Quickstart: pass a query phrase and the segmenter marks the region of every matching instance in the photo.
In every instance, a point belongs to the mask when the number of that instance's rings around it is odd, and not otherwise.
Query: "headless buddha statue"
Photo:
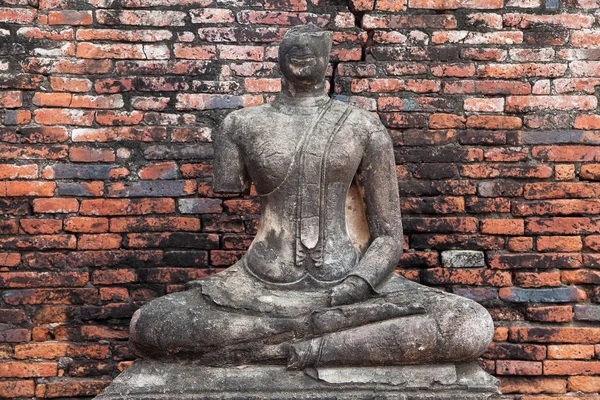
[[[189,290],[168,295],[148,303],[135,313],[131,323],[131,339],[141,354],[148,357],[192,359],[200,364],[218,366],[246,363],[285,364],[290,369],[324,366],[369,366],[463,362],[474,359],[487,349],[493,334],[493,323],[486,309],[473,301],[404,279],[394,272],[402,253],[403,241],[398,188],[392,143],[388,133],[376,116],[328,97],[325,91],[325,77],[331,45],[331,34],[309,25],[290,29],[280,44],[279,60],[282,76],[282,90],[273,103],[231,112],[215,135],[214,192],[243,193],[253,181],[261,201],[261,223],[254,241],[239,262],[224,271],[189,285]],[[369,241],[363,250],[353,242],[346,224],[346,198],[352,182],[358,186],[364,205]]]

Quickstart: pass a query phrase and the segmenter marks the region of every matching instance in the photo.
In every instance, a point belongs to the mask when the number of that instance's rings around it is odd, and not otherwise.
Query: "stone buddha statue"
[[[392,141],[377,116],[331,98],[325,92],[325,73],[328,65],[332,34],[309,25],[290,28],[278,48],[283,90],[272,103],[231,112],[225,119],[215,137],[214,191],[221,193],[244,193],[254,184],[261,201],[261,218],[259,230],[247,252],[238,262],[222,272],[190,284],[188,290],[151,301],[136,312],[131,322],[131,340],[140,353],[148,358],[193,360],[197,364],[211,366],[250,364],[285,365],[289,371],[328,366],[359,367],[446,363],[459,363],[474,359],[487,349],[493,334],[493,321],[485,309],[473,301],[407,280],[394,272],[402,253],[403,239],[398,187]],[[368,239],[361,247],[347,222],[347,195],[352,184],[357,187],[364,210]]]

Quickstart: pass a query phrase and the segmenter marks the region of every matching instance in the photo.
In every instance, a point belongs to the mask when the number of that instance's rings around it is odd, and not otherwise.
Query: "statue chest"
[[[319,117],[315,115],[300,115],[294,116],[272,113],[262,124],[258,124],[250,131],[246,131],[241,143],[248,171],[260,194],[267,194],[284,185],[291,184],[290,179],[302,178],[296,181],[309,191],[330,182],[350,184],[360,163],[364,148],[364,140],[355,127],[347,126],[341,121],[339,113],[328,120],[326,116],[319,121],[314,121]]]

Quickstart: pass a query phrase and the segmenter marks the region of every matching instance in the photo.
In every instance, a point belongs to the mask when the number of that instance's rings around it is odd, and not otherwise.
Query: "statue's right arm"
[[[240,193],[247,192],[250,186],[250,182],[242,153],[234,137],[236,124],[235,123],[235,116],[229,115],[223,121],[214,138],[214,147],[215,151],[213,163],[213,190],[218,193]]]

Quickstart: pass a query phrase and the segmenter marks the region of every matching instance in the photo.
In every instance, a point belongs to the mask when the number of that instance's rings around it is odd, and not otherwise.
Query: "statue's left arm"
[[[392,141],[386,129],[379,123],[377,129],[372,131],[367,143],[362,161],[357,172],[357,180],[362,192],[366,208],[366,217],[371,238],[370,244],[366,252],[358,264],[350,273],[347,279],[340,285],[332,290],[331,305],[346,304],[361,300],[368,295],[370,291],[376,291],[377,286],[393,272],[397,265],[402,254],[403,242],[403,236],[398,186]]]

